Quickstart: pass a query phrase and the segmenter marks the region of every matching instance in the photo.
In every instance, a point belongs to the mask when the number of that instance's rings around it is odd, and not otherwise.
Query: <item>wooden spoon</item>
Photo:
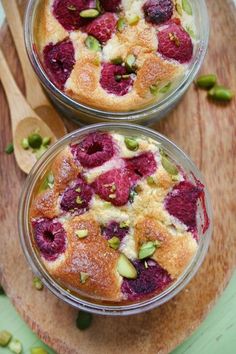
[[[13,136],[14,151],[17,163],[21,169],[21,170],[28,174],[36,160],[35,154],[33,153],[31,149],[27,150],[24,150],[21,145],[22,140],[27,137],[35,131],[39,131],[39,134],[43,137],[51,137],[52,143],[56,141],[56,137],[52,131],[47,125],[31,108],[26,101],[15,82],[15,81],[11,73],[1,49],[0,50],[0,77],[7,97],[11,115],[11,119]]]
[[[23,35],[23,30],[22,23],[16,0],[11,1],[7,0],[2,0],[2,3],[7,19],[14,41],[18,54],[21,64],[24,76],[26,91],[26,98],[28,102],[32,108],[48,125],[58,138],[66,134],[66,130],[65,126],[63,122],[56,111],[51,104],[44,93],[42,88],[32,68],[26,53]]]

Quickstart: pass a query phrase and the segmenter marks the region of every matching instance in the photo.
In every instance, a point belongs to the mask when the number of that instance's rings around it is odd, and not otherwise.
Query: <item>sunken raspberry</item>
[[[191,183],[186,181],[182,181],[172,189],[170,193],[167,196],[165,202],[165,207],[168,212],[186,225],[190,231],[195,231],[197,222],[196,221],[197,205],[198,199],[202,196],[203,192],[203,188],[195,186]]]
[[[147,263],[147,269],[143,262],[137,260],[133,263],[137,270],[138,274],[137,279],[124,279],[121,287],[122,293],[126,296],[128,300],[136,300],[141,298],[145,295],[152,294],[155,292],[160,292],[164,290],[172,281],[170,275],[154,261],[150,260],[146,261]]]
[[[143,9],[145,16],[146,21],[154,24],[158,24],[163,23],[167,21],[172,17],[173,13],[173,4],[172,0],[148,0],[143,4]]]
[[[64,252],[66,247],[66,233],[61,223],[55,220],[45,219],[41,219],[32,223],[34,233],[35,241],[43,257],[47,260],[52,261],[56,260],[58,256]]]
[[[141,154],[132,158],[126,159],[125,160],[126,169],[129,171],[130,179],[134,182],[143,177],[149,176],[155,172],[157,167],[157,165],[154,156],[152,152],[145,152]]]
[[[130,76],[126,77],[125,75],[124,79],[122,76],[127,74],[124,66],[106,63],[104,63],[102,69],[101,74],[100,83],[103,89],[107,91],[109,93],[114,94],[120,96],[122,96],[128,93],[130,88],[133,84],[133,80]]]
[[[76,159],[78,159],[80,163],[83,167],[92,168],[96,167],[101,165],[110,159],[114,154],[114,146],[112,138],[109,134],[101,132],[96,132],[88,135],[78,144],[71,146],[72,150],[72,153]]]
[[[59,22],[66,30],[71,31],[76,30],[85,25],[89,20],[81,17],[80,14],[81,11],[87,9],[96,7],[96,1],[94,0],[59,0],[55,0],[53,4],[53,14],[55,17]]]
[[[107,12],[93,20],[86,26],[83,29],[85,32],[94,37],[103,44],[104,44],[111,38],[112,34],[116,31],[117,17],[115,14]]]
[[[119,11],[121,2],[121,0],[100,0],[100,2],[104,10],[110,12],[114,12]]]
[[[75,54],[73,45],[70,40],[63,40],[65,41],[59,42],[55,45],[51,43],[46,46],[43,51],[44,64],[46,72],[51,80],[59,89],[63,89],[65,83],[70,75],[75,63]]]
[[[78,178],[73,184],[73,186],[67,188],[63,194],[62,197],[60,205],[63,210],[66,211],[72,211],[79,212],[79,214],[86,212],[88,209],[89,203],[91,199],[93,194],[93,190],[92,189],[82,178]]]
[[[121,242],[124,237],[125,237],[129,230],[129,227],[120,227],[120,223],[118,223],[115,221],[111,221],[109,224],[103,227],[102,228],[102,233],[107,240],[108,238],[108,240],[115,236],[119,238]]]
[[[158,52],[164,56],[168,58],[176,60],[182,63],[188,62],[192,58],[193,50],[193,46],[191,38],[188,33],[184,30],[182,26],[180,26],[175,23],[172,23],[167,27],[158,32]]]
[[[114,169],[106,172],[102,174],[97,178],[93,184],[96,193],[103,199],[110,202],[116,206],[120,206],[124,205],[128,202],[130,189],[130,185],[129,176],[124,169]]]

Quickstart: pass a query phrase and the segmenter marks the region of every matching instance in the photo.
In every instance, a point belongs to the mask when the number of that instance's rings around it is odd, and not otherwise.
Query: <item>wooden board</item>
[[[150,312],[132,317],[118,318],[95,316],[92,327],[83,333],[75,328],[76,310],[64,304],[46,290],[38,293],[32,286],[32,275],[20,248],[17,227],[17,206],[25,176],[16,166],[13,155],[9,156],[2,151],[11,138],[9,113],[4,94],[0,86],[0,130],[1,134],[0,149],[1,153],[0,176],[0,219],[1,223],[0,248],[0,279],[13,303],[21,315],[40,338],[61,354],[117,354],[123,352],[127,354],[160,354],[169,352],[190,335],[208,313],[222,292],[229,280],[236,265],[236,208],[235,197],[236,183],[234,177],[236,173],[236,98],[229,105],[221,106],[210,103],[207,99],[205,91],[198,91],[192,86],[174,112],[161,122],[155,125],[156,129],[170,138],[188,153],[205,175],[211,193],[214,210],[214,234],[208,255],[201,269],[185,290],[168,303]],[[236,44],[236,16],[233,0],[208,0],[208,5],[212,27],[208,54],[201,72],[216,72],[221,82],[236,90],[236,68],[235,64]],[[9,32],[5,29],[1,35],[2,45],[20,88],[24,89],[22,75]]]

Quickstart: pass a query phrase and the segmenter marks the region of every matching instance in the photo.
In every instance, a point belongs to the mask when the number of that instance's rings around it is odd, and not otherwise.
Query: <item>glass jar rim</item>
[[[199,42],[199,47],[191,69],[187,75],[185,75],[176,88],[160,101],[144,108],[143,109],[123,112],[105,111],[88,106],[77,101],[60,90],[52,83],[44,70],[38,57],[34,49],[33,28],[34,15],[37,5],[40,0],[29,0],[26,8],[24,24],[24,36],[27,53],[30,61],[35,71],[41,82],[59,101],[73,109],[80,111],[86,114],[92,114],[97,116],[105,121],[109,122],[110,120],[120,122],[126,121],[130,122],[134,121],[136,122],[144,120],[147,115],[151,114],[157,114],[162,111],[166,110],[173,105],[175,101],[182,96],[197,74],[202,64],[206,54],[209,37],[209,21],[206,3],[205,0],[193,0],[198,7],[201,17],[202,25]]]
[[[208,190],[204,179],[200,172],[190,158],[176,145],[160,133],[148,128],[137,125],[125,123],[99,123],[71,132],[54,144],[33,167],[25,182],[20,199],[18,215],[18,225],[21,245],[26,258],[34,273],[41,278],[46,287],[55,295],[67,303],[75,307],[92,313],[106,315],[128,315],[135,314],[150,310],[155,307],[159,306],[169,300],[185,287],[195,274],[202,263],[207,252],[212,232],[212,209]],[[196,254],[181,276],[169,287],[159,294],[147,300],[127,305],[103,305],[84,300],[72,294],[58,284],[47,272],[34,252],[32,244],[30,241],[30,234],[28,222],[29,205],[33,189],[38,178],[47,165],[49,160],[58,153],[59,149],[68,144],[74,139],[78,139],[85,134],[92,132],[97,130],[128,130],[140,134],[145,135],[164,144],[168,148],[173,149],[184,161],[190,170],[193,170],[194,176],[204,185],[206,208],[208,217],[210,222],[209,227],[199,242],[199,246]]]

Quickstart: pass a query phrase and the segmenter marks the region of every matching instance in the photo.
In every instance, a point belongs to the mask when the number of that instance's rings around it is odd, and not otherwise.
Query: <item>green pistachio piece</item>
[[[3,347],[7,346],[7,345],[11,339],[12,338],[12,334],[9,332],[5,330],[1,330],[3,331],[0,331],[0,346]]]
[[[84,202],[83,201],[80,196],[77,196],[76,199],[76,203],[80,205]]]
[[[161,93],[166,93],[170,90],[171,86],[171,82],[168,83],[168,84],[163,87],[158,91]]]
[[[129,198],[130,203],[133,203],[134,201],[134,199],[138,194],[136,190],[133,189],[130,191]]]
[[[153,94],[154,96],[158,96],[157,95],[159,91],[159,89],[157,85],[152,85],[149,87],[151,94]]]
[[[171,175],[176,175],[178,174],[178,170],[176,166],[171,162],[167,156],[162,156],[161,162],[164,169]]]
[[[126,26],[126,22],[124,18],[119,18],[118,22],[117,23],[117,27],[118,31],[122,32],[123,30]]]
[[[181,17],[183,12],[182,9],[182,8],[180,4],[176,3],[175,7],[176,9],[176,10]]]
[[[23,138],[25,139],[22,139],[21,144],[22,148],[26,150],[29,149],[29,143],[27,138]]]
[[[132,26],[137,24],[139,22],[140,18],[138,15],[130,15],[132,16],[128,16],[127,20],[129,24],[130,25]]]
[[[54,177],[52,172],[49,172],[47,176],[44,178],[43,182],[40,187],[39,190],[39,192],[41,192],[49,188],[52,189],[54,185]]]
[[[0,295],[4,295],[5,293],[3,288],[0,283]]]
[[[40,278],[36,277],[34,277],[33,282],[33,284],[35,288],[36,289],[40,291],[43,290],[44,286]]]
[[[110,208],[112,204],[110,202],[104,201],[103,205],[105,209],[106,208]]]
[[[119,248],[120,244],[120,239],[118,237],[114,236],[112,238],[108,240],[108,243],[111,248],[115,249],[115,250]]]
[[[43,154],[47,151],[47,147],[46,147],[42,145],[37,151],[36,149],[35,155],[37,160],[39,160]]]
[[[48,350],[47,352],[44,348],[40,347],[33,347],[35,348],[31,348],[31,354],[48,354]]]
[[[102,10],[101,5],[99,0],[96,0],[96,8],[99,12],[100,14]]]
[[[80,229],[82,230],[77,230],[75,233],[78,238],[84,238],[88,236],[88,230],[86,229]]]
[[[71,11],[76,11],[77,10],[76,6],[75,6],[71,4],[67,6],[67,9]]]
[[[113,59],[110,61],[114,64],[122,64],[123,60],[122,57],[118,57]]]
[[[197,78],[196,82],[195,82],[197,86],[201,88],[208,89],[212,88],[216,83],[217,82],[217,78],[215,74],[209,74],[207,75],[202,75]]]
[[[80,12],[80,17],[85,18],[94,18],[98,16],[99,15],[99,11],[96,9],[87,9]]]
[[[213,99],[217,101],[225,102],[229,102],[234,96],[234,93],[229,89],[223,86],[220,86],[216,85],[208,92],[208,96]]]
[[[80,272],[80,282],[83,284],[86,282],[89,277],[89,274],[85,272]]]
[[[41,147],[43,140],[41,136],[37,133],[32,133],[32,134],[28,136],[28,140],[29,146],[33,149],[39,149]]]
[[[186,26],[185,29],[192,38],[196,38],[196,36],[191,26]]]
[[[132,73],[134,70],[134,66],[136,59],[136,58],[133,54],[129,54],[126,58],[125,60],[125,64],[127,71]]]
[[[21,342],[17,339],[12,339],[8,346],[8,347],[13,353],[17,354],[21,354],[22,352],[22,346]]]
[[[44,137],[42,143],[43,146],[46,146],[50,145],[51,141],[51,137]]]
[[[126,221],[124,221],[120,222],[119,226],[120,228],[124,228],[129,227],[130,223],[130,221],[128,220]]]
[[[150,176],[149,177],[148,175],[147,180],[148,185],[153,186],[155,183],[154,178]]]
[[[80,312],[79,310],[78,316],[76,321],[76,325],[78,329],[83,330],[89,328],[92,322],[93,318],[91,313],[85,312],[81,310]]]
[[[81,192],[81,188],[79,186],[75,191],[79,193]]]
[[[10,154],[12,154],[14,151],[14,147],[12,143],[11,143],[7,145],[5,149],[5,153]]]
[[[156,240],[157,241],[149,241],[143,244],[142,245],[139,250],[138,258],[140,259],[144,259],[149,257],[153,255],[158,247],[160,247],[160,242]]]
[[[185,12],[189,15],[192,15],[192,8],[188,0],[182,0],[182,7]]]
[[[137,277],[137,273],[136,269],[129,259],[123,254],[120,254],[117,265],[117,270],[120,275],[129,279],[134,279]]]
[[[145,269],[148,269],[148,265],[147,261],[144,261],[144,265]]]
[[[139,144],[136,139],[127,137],[125,137],[124,141],[127,148],[128,149],[132,151],[134,151],[138,150],[139,146]]]
[[[96,51],[101,51],[101,45],[99,41],[94,37],[90,35],[88,35],[85,41],[85,46],[86,44],[87,48],[93,51],[98,52]]]

